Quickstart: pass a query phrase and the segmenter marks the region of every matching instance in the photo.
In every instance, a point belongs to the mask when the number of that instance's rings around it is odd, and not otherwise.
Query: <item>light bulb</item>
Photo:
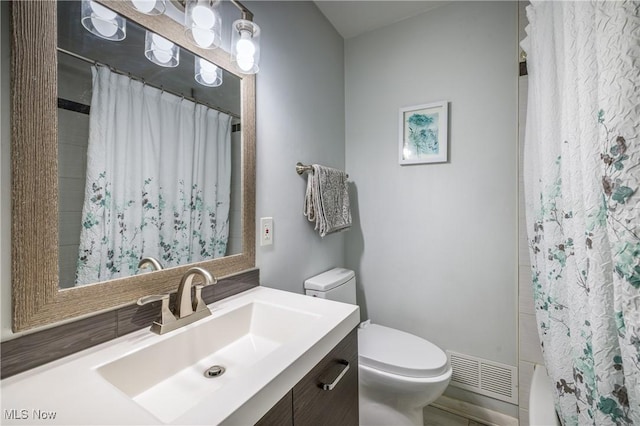
[[[259,26],[249,20],[241,19],[233,22],[231,57],[236,66],[241,73],[252,74],[257,72],[259,68],[258,66],[260,59],[260,30]]]
[[[202,28],[208,29],[212,28],[215,24],[215,15],[213,10],[207,7],[201,5],[197,5],[192,9],[191,13],[191,17],[193,22],[197,27]]]
[[[116,13],[101,5],[93,1],[90,1],[90,5],[94,15],[96,15],[91,17],[91,22],[94,28],[102,35],[106,37],[111,37],[115,35],[118,29],[117,23],[113,20],[117,17]]]
[[[199,61],[201,70],[202,70],[208,73],[214,73],[217,71],[218,67],[214,64],[204,59],[200,58]]]
[[[204,71],[200,74],[202,79],[206,84],[210,84],[209,85],[214,83],[217,77],[217,76],[215,72],[214,73],[204,72]]]
[[[120,41],[126,38],[126,20],[108,8],[93,0],[82,0],[81,5],[81,24],[86,30],[99,37],[112,41]]]
[[[165,51],[161,50],[153,50],[152,53],[156,60],[161,63],[167,63],[171,60],[172,56],[171,54]]]
[[[147,58],[159,65],[166,66],[176,66],[178,63],[178,55],[179,51],[175,52],[176,48],[175,44],[161,36],[147,31],[145,45],[145,54]]]
[[[154,33],[152,36],[152,40],[154,45],[160,49],[165,50],[171,50],[175,44],[170,41]]]
[[[212,45],[215,39],[215,34],[211,31],[206,29],[202,29],[197,27],[192,27],[191,32],[193,38],[197,45],[203,48],[207,48]]]
[[[216,9],[209,6],[209,1],[204,4],[200,4],[200,0],[191,0],[187,2],[185,18],[185,26],[190,37],[195,44],[200,47],[206,49],[210,49],[218,47],[220,40],[220,16]]]
[[[247,31],[241,31],[240,40],[237,41],[236,48],[237,56],[249,56],[253,57],[255,53],[256,49],[254,44],[251,39],[251,34]]]
[[[237,58],[236,56],[238,66],[241,70],[247,72],[251,70],[254,66],[255,62],[253,55],[237,55]]]
[[[102,35],[107,38],[111,37],[115,35],[117,31],[117,25],[112,22],[106,22],[99,18],[95,18],[91,17],[91,22],[94,28]]]
[[[219,87],[222,83],[222,75],[221,70],[214,64],[202,58],[196,57],[195,70],[195,80],[199,83],[209,87]]]
[[[204,72],[202,73],[201,74],[202,80],[207,84],[213,84],[215,81],[217,76],[214,72],[213,74]]]
[[[141,12],[144,13],[148,14],[149,12],[153,11],[156,6],[156,0],[131,0],[135,8]]]

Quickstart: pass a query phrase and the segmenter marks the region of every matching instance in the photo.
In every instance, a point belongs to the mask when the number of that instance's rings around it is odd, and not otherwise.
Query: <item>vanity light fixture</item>
[[[241,72],[245,74],[253,74],[257,73],[259,69],[260,49],[260,29],[258,25],[253,22],[250,13],[243,11],[243,18],[235,21],[232,26],[231,58]]]
[[[194,77],[197,82],[202,85],[209,87],[217,87],[222,85],[222,69],[210,62],[202,58],[195,56],[195,73]]]
[[[101,38],[112,41],[120,41],[126,39],[126,20],[108,8],[92,0],[82,0],[81,9],[81,23],[91,33]]]
[[[145,36],[145,57],[157,65],[165,67],[176,67],[179,63],[179,52],[180,54],[179,46],[175,45],[174,43],[159,35],[147,30]]]
[[[198,46],[205,49],[214,49],[220,46],[221,42],[221,17],[217,7],[221,0],[187,0],[185,7],[185,32],[193,43]]]
[[[131,0],[134,7],[140,12],[149,15],[160,15],[165,12],[166,8],[165,0]]]
[[[185,3],[185,32],[195,45],[205,49],[214,49],[221,45],[221,17],[218,8],[221,0],[178,0]],[[260,49],[260,27],[253,22],[253,14],[237,0],[230,0],[242,12],[242,18],[233,22],[231,40],[231,60],[241,74],[255,74],[259,71]],[[82,25],[90,32],[102,38],[113,41],[123,40],[126,36],[126,20],[108,8],[92,0],[82,0]],[[145,40],[145,56],[155,64],[165,67],[176,67],[179,63],[179,47],[168,40],[150,31],[146,31]],[[210,62],[202,60],[206,63],[203,67],[197,57],[196,62],[195,78],[201,84],[211,87],[220,86],[222,78],[221,70],[207,71]],[[140,12],[150,15],[162,15],[166,9],[166,0],[131,0],[131,4]]]

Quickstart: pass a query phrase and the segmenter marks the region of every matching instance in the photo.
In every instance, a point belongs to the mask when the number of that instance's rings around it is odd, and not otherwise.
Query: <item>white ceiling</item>
[[[315,3],[343,38],[348,39],[373,30],[387,26],[438,7],[450,1],[417,0],[409,1],[398,0],[394,1],[370,0],[349,1],[335,0],[316,0]]]

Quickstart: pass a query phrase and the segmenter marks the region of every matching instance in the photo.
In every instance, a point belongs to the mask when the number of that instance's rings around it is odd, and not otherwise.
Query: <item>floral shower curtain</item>
[[[75,285],[80,285],[133,275],[138,272],[138,263],[142,257],[155,257],[165,268],[225,255],[228,236],[231,168],[231,119],[228,115],[143,84],[128,77],[112,72],[106,67],[93,67],[93,87],[87,160],[87,172],[79,254]]]
[[[533,1],[527,10],[529,20],[528,37],[523,44],[528,56],[529,90],[525,144],[525,194],[537,322],[546,366],[554,385],[556,408],[564,425],[587,425],[640,424],[640,3],[631,1],[563,2]]]

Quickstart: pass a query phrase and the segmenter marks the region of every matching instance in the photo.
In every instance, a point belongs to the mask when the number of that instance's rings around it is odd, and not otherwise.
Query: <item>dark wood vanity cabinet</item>
[[[326,425],[357,426],[359,421],[358,408],[358,359],[357,330],[356,328],[337,345],[302,379],[256,424],[260,426],[280,426],[284,425],[307,426]],[[337,380],[334,388],[330,385]]]
[[[293,391],[289,391],[286,395],[257,422],[255,426],[293,426],[292,406],[293,396]]]
[[[358,425],[358,360],[357,329],[355,329],[346,337],[299,382],[293,387],[293,425]],[[346,366],[348,361],[348,369],[332,390],[324,390],[322,386],[333,382],[343,372]]]

